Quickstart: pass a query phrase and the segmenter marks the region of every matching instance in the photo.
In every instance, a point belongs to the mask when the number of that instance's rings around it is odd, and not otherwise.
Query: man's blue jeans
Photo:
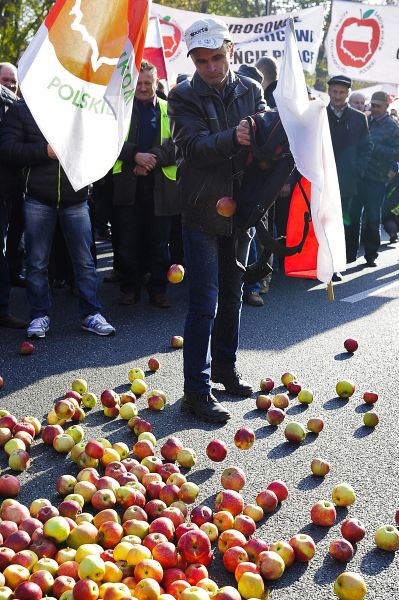
[[[70,254],[74,272],[76,284],[79,294],[79,307],[82,318],[100,312],[100,306],[97,300],[97,279],[95,266],[90,249],[92,242],[91,227],[87,202],[82,202],[72,206],[58,209],[54,206],[49,206],[29,197],[25,201],[25,216],[26,272],[27,294],[31,312],[31,319],[48,315],[51,307],[50,291],[48,280],[48,266],[52,241],[56,224],[58,218]]]
[[[240,317],[242,302],[242,271],[236,266],[234,242],[233,237],[223,237],[209,234],[199,229],[183,226],[183,240],[189,287],[189,307],[184,329],[184,391],[205,394],[211,391],[210,378],[211,360],[215,368],[235,367],[239,338]],[[246,264],[251,236],[248,232],[244,232],[238,237],[237,256],[242,264]]]

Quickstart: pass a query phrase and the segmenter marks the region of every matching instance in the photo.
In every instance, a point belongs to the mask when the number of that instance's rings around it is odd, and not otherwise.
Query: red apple
[[[344,346],[346,350],[350,353],[354,353],[358,348],[358,342],[355,340],[351,338],[349,338],[344,341]]]
[[[273,491],[276,495],[279,502],[281,502],[287,499],[289,494],[289,491],[287,485],[281,480],[276,480],[272,482],[267,486],[267,489]]]
[[[235,572],[238,565],[240,563],[248,561],[248,557],[247,553],[243,547],[239,546],[231,546],[223,555],[223,563],[227,571],[231,573]]]
[[[368,403],[366,404],[371,404],[375,403],[378,399],[378,397],[379,397],[377,393],[369,390],[368,390],[364,392],[363,397],[364,402]]]
[[[262,551],[269,550],[270,546],[263,540],[259,538],[252,538],[247,541],[244,547],[248,555],[249,560],[252,562],[256,562],[258,556]]]
[[[305,534],[296,534],[289,540],[289,544],[291,545],[294,550],[295,554],[295,558],[300,562],[307,562],[311,560],[314,556],[316,551],[316,546],[314,540],[309,535]]]
[[[241,468],[237,467],[229,467],[224,469],[221,475],[221,483],[224,489],[231,489],[236,491],[240,491],[244,487],[246,483],[246,477],[245,473]]]
[[[267,393],[273,390],[275,383],[273,379],[269,377],[265,377],[267,378],[261,379],[260,384],[260,390]]]
[[[312,432],[317,434],[321,432],[322,431],[324,427],[324,423],[323,419],[315,417],[313,417],[307,421],[307,429]]]
[[[22,341],[19,348],[19,354],[24,355],[31,355],[34,351],[34,345],[30,342],[26,341]]]
[[[284,411],[283,410],[273,406],[267,411],[266,418],[270,425],[275,426],[277,426],[283,422],[286,416]]]
[[[209,459],[215,462],[221,462],[226,458],[228,450],[227,446],[224,441],[215,439],[208,444],[206,448],[206,453]]]
[[[270,396],[262,394],[259,394],[256,399],[256,406],[258,410],[261,410],[266,411],[271,407],[272,401]]]
[[[332,502],[326,501],[321,500],[314,504],[311,509],[311,521],[317,525],[324,526],[330,526],[334,524],[336,519],[336,510],[334,505]]]
[[[175,461],[177,457],[178,451],[182,449],[183,445],[179,438],[174,436],[170,436],[163,445],[160,450],[160,452],[163,458],[168,461],[173,462]]]
[[[223,554],[231,547],[236,546],[244,547],[247,541],[245,537],[242,533],[237,530],[233,529],[229,529],[222,532],[221,533],[218,539],[218,547],[219,551]]]
[[[335,539],[330,542],[329,549],[329,553],[332,558],[340,562],[347,562],[352,559],[354,554],[354,550],[352,544],[347,540],[342,538],[340,539]]]
[[[341,524],[341,533],[344,538],[351,542],[358,542],[362,540],[366,534],[366,530],[364,524],[356,518],[352,517],[347,517]]]
[[[226,510],[234,516],[236,516],[241,513],[244,507],[244,502],[242,496],[237,491],[233,490],[221,490],[217,495],[215,499],[215,511],[221,511]]]
[[[256,529],[256,524],[253,518],[247,515],[241,514],[235,517],[234,521],[233,528],[240,532],[244,534],[247,538],[254,534]]]
[[[286,387],[289,393],[294,395],[298,395],[301,390],[302,390],[302,386],[298,381],[294,380],[287,383]]]
[[[278,499],[274,491],[270,490],[269,488],[258,493],[256,497],[256,504],[262,508],[265,513],[269,513],[276,509],[278,503]]]
[[[324,476],[328,474],[330,470],[330,467],[329,463],[320,458],[316,458],[312,460],[311,465],[311,469],[312,473],[316,476]]]
[[[203,505],[199,505],[192,509],[190,515],[190,521],[195,524],[199,527],[204,523],[208,522],[212,522],[213,514],[212,509],[207,506]]]
[[[255,433],[251,428],[244,426],[237,431],[234,436],[234,443],[239,449],[246,450],[252,447],[254,443],[256,438]]]
[[[182,348],[184,343],[183,337],[175,335],[176,336],[172,336],[171,341],[171,343],[170,341],[172,347],[178,349]]]
[[[11,498],[17,496],[20,491],[21,485],[19,479],[13,475],[9,474],[5,474],[0,477],[0,496]]]
[[[263,578],[269,580],[276,580],[280,578],[283,574],[285,569],[285,563],[282,557],[278,553],[271,550],[267,550],[260,553],[257,559],[256,564]]]
[[[150,358],[148,361],[148,367],[152,372],[156,372],[160,368],[160,364],[159,360],[155,357],[150,357]]]
[[[169,268],[167,274],[167,278],[170,283],[175,284],[179,283],[183,280],[185,272],[184,268],[182,265],[178,264],[172,264]]]
[[[223,196],[217,201],[216,206],[216,210],[219,215],[226,217],[230,217],[235,214],[237,205],[235,201],[232,197],[228,196]]]
[[[205,564],[205,563],[211,550],[211,546],[209,538],[204,532],[199,529],[188,531],[182,535],[178,541],[178,545],[177,546],[184,559],[189,563],[200,563]]]
[[[17,586],[14,592],[14,597],[20,600],[39,600],[43,597],[43,593],[41,588],[35,583],[31,581],[24,581]]]

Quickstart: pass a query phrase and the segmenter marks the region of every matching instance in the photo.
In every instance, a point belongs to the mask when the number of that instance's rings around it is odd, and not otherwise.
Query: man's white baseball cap
[[[226,24],[222,20],[211,18],[197,20],[185,31],[185,39],[189,55],[191,51],[196,48],[217,49],[221,47],[224,40],[232,41],[231,35]]]

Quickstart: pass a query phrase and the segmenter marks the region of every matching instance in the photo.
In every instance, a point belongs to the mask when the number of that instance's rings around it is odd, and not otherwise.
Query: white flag
[[[346,255],[344,230],[339,186],[327,115],[326,106],[320,98],[309,102],[304,76],[291,20],[287,25],[284,56],[281,63],[279,79],[274,95],[281,120],[288,137],[292,154],[299,172],[311,182],[311,214],[315,233],[318,243],[317,268],[317,278],[324,283],[331,281],[333,273],[346,269]]]
[[[57,0],[21,59],[18,68],[20,85],[23,96],[37,124],[58,158],[75,191],[103,177],[117,160],[129,127],[136,81],[143,53],[151,0]]]

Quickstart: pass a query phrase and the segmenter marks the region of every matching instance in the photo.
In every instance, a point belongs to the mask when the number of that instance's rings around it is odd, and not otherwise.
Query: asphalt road
[[[223,427],[200,424],[179,411],[182,388],[182,352],[168,347],[171,335],[182,335],[187,293],[184,283],[169,290],[174,306],[167,311],[150,307],[145,300],[131,308],[116,305],[118,290],[116,285],[99,285],[104,314],[118,329],[113,338],[101,338],[80,330],[76,300],[66,291],[55,291],[50,333],[45,340],[36,341],[33,356],[19,357],[18,349],[23,333],[2,329],[0,333],[0,372],[6,383],[0,394],[0,405],[20,417],[30,414],[44,418],[55,400],[68,390],[73,379],[80,376],[88,380],[90,390],[99,395],[104,388],[127,389],[127,372],[134,365],[145,369],[149,355],[156,355],[161,361],[160,372],[148,376],[149,386],[164,389],[169,403],[162,413],[151,413],[139,399],[140,415],[151,419],[159,445],[172,433],[197,451],[198,461],[188,478],[200,484],[201,492],[198,501],[211,505],[220,486],[220,474],[225,466],[241,465],[247,473],[247,484],[243,491],[246,503],[254,501],[256,494],[275,478],[281,478],[288,484],[290,495],[277,511],[263,521],[255,535],[271,542],[302,532],[310,533],[317,543],[316,557],[307,565],[294,564],[271,589],[271,599],[333,599],[332,584],[345,565],[335,563],[328,555],[329,540],[340,536],[339,523],[348,515],[355,516],[366,524],[367,534],[346,568],[363,574],[368,586],[367,598],[390,599],[399,597],[399,555],[378,550],[373,543],[374,532],[380,525],[394,522],[394,514],[399,507],[398,342],[399,282],[398,247],[384,245],[376,269],[363,269],[361,259],[348,271],[342,283],[335,285],[335,302],[328,301],[324,287],[311,280],[289,279],[277,272],[263,308],[243,307],[239,367],[245,378],[257,388],[262,377],[274,377],[277,386],[284,371],[294,372],[303,385],[313,390],[315,400],[307,409],[292,399],[285,418],[305,423],[310,416],[322,416],[326,426],[319,436],[311,434],[300,447],[286,442],[281,428],[269,427],[263,414],[255,409],[255,396],[241,401],[216,392],[232,413],[232,420]],[[28,472],[20,475],[24,485],[19,499],[27,503],[37,497],[48,497],[56,503],[55,482],[59,474],[76,470],[69,460],[37,442],[32,449],[33,462]],[[329,529],[310,525],[310,507],[319,499],[330,499],[332,487],[339,482],[350,482],[357,494],[356,503],[347,510],[339,509],[337,524]],[[86,437],[102,435],[113,441],[127,441],[131,446],[135,439],[122,419],[109,420],[97,409],[88,414],[85,423]],[[375,430],[362,427],[362,418],[366,407],[361,398],[365,389],[373,389],[381,395],[375,407],[382,421]],[[226,440],[230,452],[224,463],[211,463],[204,452],[207,443],[216,437]],[[256,430],[257,441],[249,451],[240,451],[233,444],[234,432],[244,424]],[[335,384],[341,378],[353,379],[357,387],[355,395],[348,401],[336,399]],[[318,455],[331,462],[331,473],[323,479],[311,476],[310,461]],[[108,244],[98,244],[100,280],[112,265]],[[15,314],[28,316],[24,290],[13,290],[12,303]],[[232,578],[218,567],[220,558],[211,569],[211,575],[220,583],[232,583]],[[343,342],[348,336],[358,339],[360,349],[352,356],[344,351]],[[349,303],[341,300],[383,285],[378,293]],[[0,464],[5,468],[5,456],[1,453]]]

